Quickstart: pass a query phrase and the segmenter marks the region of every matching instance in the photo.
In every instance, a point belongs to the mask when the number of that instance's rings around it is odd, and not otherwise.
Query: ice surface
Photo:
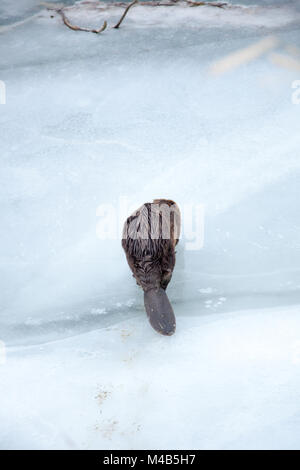
[[[296,401],[298,361],[290,360],[299,330],[300,276],[299,209],[299,106],[292,104],[292,81],[300,79],[299,71],[280,67],[273,59],[272,53],[287,54],[288,45],[299,47],[299,8],[296,2],[242,2],[244,7],[221,11],[212,7],[191,8],[171,7],[163,14],[149,7],[134,7],[119,31],[109,28],[101,36],[68,30],[59,16],[32,1],[23,1],[17,11],[13,2],[1,2],[0,79],[6,83],[6,105],[0,105],[1,150],[0,211],[1,340],[5,342],[8,362],[1,366],[1,408],[0,443],[2,447],[201,447],[297,447],[294,437],[299,431],[299,414]],[[155,336],[146,322],[141,293],[131,277],[118,240],[99,240],[96,233],[98,205],[106,203],[118,205],[121,197],[136,205],[160,196],[174,199],[180,204],[205,204],[205,242],[202,251],[185,251],[183,239],[179,244],[176,269],[168,292],[178,319],[177,336],[167,340]],[[278,44],[256,59],[217,77],[210,73],[211,64],[227,55],[272,35]],[[121,11],[116,8],[104,14],[96,3],[67,11],[73,23],[98,27],[106,17],[110,27]],[[152,429],[156,418],[175,432],[163,435],[158,443]],[[104,416],[94,397],[107,391]],[[179,430],[172,422],[191,422],[191,429]],[[162,393],[167,413],[162,416],[158,405]],[[121,400],[139,404],[126,409],[117,403]]]

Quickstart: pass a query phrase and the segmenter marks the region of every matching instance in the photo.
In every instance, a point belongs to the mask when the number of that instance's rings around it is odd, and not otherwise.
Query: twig
[[[203,6],[210,6],[214,7],[223,8],[230,5],[226,2],[215,2],[203,1],[181,0],[155,0],[145,1],[134,0],[130,4],[122,2],[115,2],[113,6],[123,6],[127,5],[119,21],[113,28],[118,29],[122,23],[131,7],[138,3],[144,6],[174,6],[177,4],[187,3],[190,7]],[[65,15],[64,8],[52,8],[52,4],[46,3],[44,4],[48,6],[48,10],[53,10],[60,14],[65,25],[72,30],[76,31],[80,31],[91,32],[98,34],[104,31],[107,27],[107,21],[104,21],[102,26],[98,29],[92,29],[71,24]]]
[[[98,34],[105,30],[107,26],[107,22],[105,21],[100,29],[92,29],[81,27],[74,25],[72,25],[66,17],[64,12],[61,8],[60,10],[56,10],[61,16],[65,25],[69,28],[75,31],[79,31],[92,32]]]
[[[114,26],[113,27],[113,28],[118,29],[123,21],[129,10],[129,9],[137,3],[138,3],[138,0],[134,0],[133,2],[128,5],[120,19],[118,23]]]

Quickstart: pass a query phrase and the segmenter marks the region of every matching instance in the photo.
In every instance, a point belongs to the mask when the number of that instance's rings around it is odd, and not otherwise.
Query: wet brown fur
[[[166,289],[171,279],[173,270],[175,265],[175,247],[179,240],[180,230],[180,212],[176,203],[170,200],[162,199],[156,199],[151,203],[146,203],[134,212],[126,221],[124,225],[122,241],[122,246],[126,254],[128,263],[138,284],[142,287],[144,291],[161,288]]]

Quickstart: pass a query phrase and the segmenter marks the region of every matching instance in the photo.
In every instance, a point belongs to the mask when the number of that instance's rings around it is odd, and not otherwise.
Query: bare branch
[[[157,0],[143,1],[135,0],[130,3],[124,2],[114,2],[113,5],[119,7],[123,6],[126,7],[120,19],[116,25],[111,28],[118,29],[122,23],[126,16],[130,8],[137,4],[150,7],[163,6],[172,6],[179,5],[185,3],[191,7],[204,6],[209,6],[221,8],[232,6],[229,3],[225,2],[194,1],[192,0]],[[47,6],[48,10],[53,10],[60,14],[65,25],[72,30],[76,31],[80,31],[91,32],[98,34],[104,31],[107,27],[107,21],[104,21],[102,26],[98,29],[94,29],[83,27],[78,26],[70,23],[64,12],[64,7],[58,8],[54,8],[55,4],[47,3],[47,2],[43,5]],[[111,2],[109,5],[112,6]]]
[[[118,23],[114,26],[113,27],[113,28],[118,29],[123,21],[129,10],[129,9],[137,3],[138,3],[138,0],[134,0],[133,2],[128,5],[120,19]]]
[[[79,31],[92,32],[98,34],[105,30],[107,26],[107,22],[105,21],[100,29],[92,29],[81,27],[74,25],[72,25],[66,17],[64,12],[61,8],[60,10],[56,10],[61,16],[65,25],[69,28],[75,31]]]

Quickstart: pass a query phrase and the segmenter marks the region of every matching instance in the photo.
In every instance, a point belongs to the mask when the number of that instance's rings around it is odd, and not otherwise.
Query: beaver
[[[144,304],[151,326],[159,333],[165,335],[172,335],[176,328],[176,322],[173,310],[166,293],[167,287],[171,279],[175,263],[175,248],[179,240],[181,220],[179,208],[174,201],[165,199],[154,199],[152,203],[145,203],[130,216],[125,221],[122,238],[122,246],[126,254],[127,261],[137,283],[144,290]]]

